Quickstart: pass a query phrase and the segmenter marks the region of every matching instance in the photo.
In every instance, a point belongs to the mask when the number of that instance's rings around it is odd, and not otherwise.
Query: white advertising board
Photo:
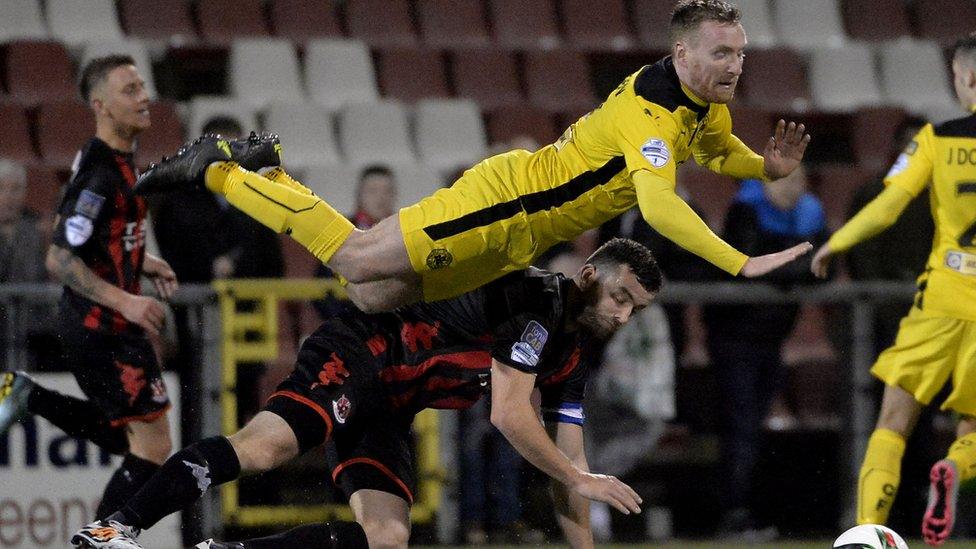
[[[122,458],[109,455],[90,442],[69,437],[41,417],[29,416],[19,425],[14,425],[7,434],[0,436],[0,548],[36,549],[52,547],[65,548],[74,531],[92,520],[104,488]],[[143,533],[139,541],[154,549],[173,549],[181,547],[179,513],[166,518],[153,528]],[[178,376],[167,372],[164,376],[172,406],[168,414],[174,447],[179,445],[180,389]],[[32,376],[43,386],[71,395],[83,396],[73,377],[70,373],[40,373]]]

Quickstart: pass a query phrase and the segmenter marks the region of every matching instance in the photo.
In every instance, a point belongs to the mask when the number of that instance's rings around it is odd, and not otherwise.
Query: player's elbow
[[[507,436],[510,432],[511,433],[518,423],[513,412],[503,405],[496,405],[491,407],[490,420],[493,426]]]
[[[45,258],[45,267],[49,275],[54,278],[60,279],[62,271],[63,259],[64,254],[69,253],[55,245],[51,245],[48,249]]]

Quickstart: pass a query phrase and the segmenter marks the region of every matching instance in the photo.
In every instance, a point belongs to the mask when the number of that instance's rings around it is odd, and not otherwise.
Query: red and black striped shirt
[[[65,190],[59,209],[59,219],[53,238],[55,244],[70,251],[84,262],[97,276],[131,294],[140,294],[140,279],[144,257],[146,204],[143,199],[131,191],[137,177],[132,154],[115,150],[98,138],[92,138],[81,150],[75,162],[73,174]],[[60,305],[61,322],[79,324],[90,330],[113,334],[142,334],[142,329],[126,320],[120,313],[81,296],[65,285]]]

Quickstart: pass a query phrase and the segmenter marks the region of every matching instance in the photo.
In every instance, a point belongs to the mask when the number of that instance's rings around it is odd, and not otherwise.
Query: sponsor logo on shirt
[[[670,158],[671,153],[665,142],[661,139],[651,138],[641,147],[641,153],[654,167],[659,168],[667,164]]]
[[[79,214],[93,220],[97,217],[105,201],[105,197],[85,189],[86,190],[82,190],[75,205],[75,213]]]

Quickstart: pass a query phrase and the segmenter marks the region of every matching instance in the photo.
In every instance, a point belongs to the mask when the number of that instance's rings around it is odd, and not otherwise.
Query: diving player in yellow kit
[[[871,371],[886,384],[877,426],[870,439],[859,477],[857,523],[885,524],[899,484],[901,462],[907,438],[913,430],[920,413],[951,378],[953,389],[941,407],[960,414],[957,437],[946,458],[931,467],[929,504],[922,523],[923,538],[931,545],[942,545],[952,532],[959,484],[976,476],[976,32],[956,44],[953,63],[954,83],[957,96],[968,116],[939,124],[924,126],[896,161],[885,179],[886,189],[836,233],[815,255],[811,267],[816,275],[825,277],[830,258],[890,227],[913,198],[931,184],[930,202],[936,230],[930,255],[924,272],[918,277],[918,289],[912,309],[901,322],[895,343],[880,355]]]
[[[732,99],[743,64],[746,41],[736,8],[721,0],[683,0],[675,7],[669,27],[674,54],[629,76],[599,107],[573,124],[557,142],[534,153],[516,150],[487,159],[465,172],[451,188],[439,191],[363,232],[278,168],[261,177],[230,162],[208,163],[233,158],[207,137],[142,177],[137,192],[154,192],[171,185],[177,174],[204,183],[210,190],[224,194],[230,203],[276,231],[288,233],[349,282],[348,296],[365,311],[384,310],[423,299],[429,301],[452,297],[480,286],[508,272],[524,268],[549,247],[599,225],[638,204],[647,222],[661,234],[733,275],[759,276],[807,252],[812,247],[806,243],[778,253],[751,259],[720,240],[674,191],[676,166],[693,156],[700,165],[737,178],[779,179],[798,167],[810,138],[802,125],[780,123],[760,157],[731,134],[731,120],[726,103]]]

